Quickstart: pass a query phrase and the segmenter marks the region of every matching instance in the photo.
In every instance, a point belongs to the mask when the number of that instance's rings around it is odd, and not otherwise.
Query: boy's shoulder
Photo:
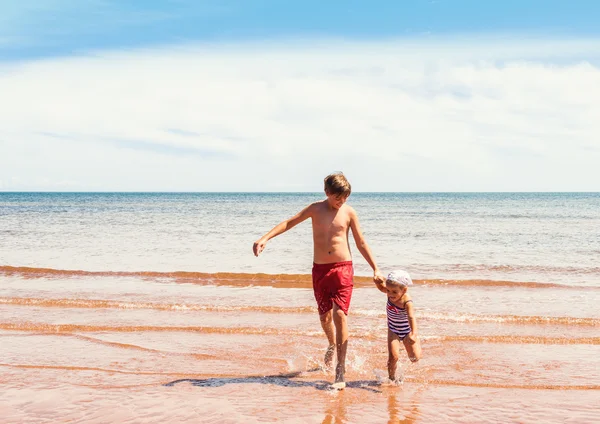
[[[355,215],[356,213],[354,208],[346,203],[344,203],[340,208],[339,210],[344,213],[350,215]]]
[[[306,207],[307,210],[314,211],[318,211],[324,208],[326,203],[326,200],[322,200],[324,201],[316,201],[310,204]]]
[[[346,214],[351,218],[355,218],[357,215],[355,209],[351,206],[346,204],[342,205],[346,208]]]

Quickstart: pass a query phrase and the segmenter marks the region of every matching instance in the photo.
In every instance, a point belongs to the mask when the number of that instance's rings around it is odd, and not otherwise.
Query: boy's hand
[[[262,240],[264,239],[260,239],[253,243],[253,249],[254,255],[258,257],[261,252],[263,251],[266,246],[266,241]]]
[[[376,284],[380,284],[385,285],[386,278],[378,271],[374,271],[373,280]]]

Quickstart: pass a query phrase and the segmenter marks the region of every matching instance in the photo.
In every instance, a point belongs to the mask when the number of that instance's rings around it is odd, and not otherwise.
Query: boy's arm
[[[253,244],[253,251],[256,257],[263,251],[266,246],[267,241],[281,234],[307,219],[312,215],[315,205],[316,204],[311,204],[294,216],[278,224]]]
[[[364,236],[362,233],[356,212],[351,207],[350,212],[350,227],[358,249],[362,255],[369,264],[373,270],[373,279],[376,283],[381,281],[381,283],[385,282],[385,278],[381,274],[379,270]]]

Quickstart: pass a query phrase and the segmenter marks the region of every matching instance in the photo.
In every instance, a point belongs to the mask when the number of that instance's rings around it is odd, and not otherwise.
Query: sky
[[[239,191],[244,192],[321,191],[324,176],[342,170],[358,192],[524,191],[600,191],[600,25],[600,1],[503,0],[499,1],[449,0],[360,1],[200,0],[146,1],[0,0],[0,191]]]

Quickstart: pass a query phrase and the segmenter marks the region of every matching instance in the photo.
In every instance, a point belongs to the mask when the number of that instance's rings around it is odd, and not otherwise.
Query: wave
[[[563,316],[558,317],[540,316],[499,315],[449,315],[437,313],[426,313],[419,313],[419,319],[424,319],[454,322],[477,323],[483,323],[487,322],[494,323],[520,324],[529,325],[558,325],[581,326],[591,326],[593,327],[600,326],[600,318],[594,318],[569,317]]]
[[[561,337],[531,336],[498,335],[496,336],[440,336],[424,337],[423,340],[449,342],[465,342],[488,343],[524,344],[537,344],[560,345],[571,345],[575,344],[594,345],[600,345],[600,337],[566,338]]]
[[[539,274],[546,274],[550,273],[563,274],[567,274],[600,275],[600,267],[586,267],[564,266],[538,265],[513,265],[491,264],[441,264],[432,267],[454,272],[458,271],[467,272],[482,272],[493,271],[507,273],[521,273],[525,272]],[[420,268],[428,268],[433,266],[426,264],[414,264]]]
[[[289,307],[267,306],[223,306],[192,304],[142,302],[105,300],[100,299],[38,298],[0,297],[0,305],[9,305],[60,308],[107,309],[137,310],[142,309],[172,311],[190,311],[226,313],[247,312],[282,314],[316,313],[317,309],[311,306]],[[452,315],[439,313],[421,312],[418,318],[425,320],[470,323],[498,323],[532,325],[559,325],[600,327],[600,318],[530,316],[508,315],[480,315],[464,314]],[[378,310],[354,309],[351,315],[384,318],[385,314]]]
[[[252,312],[275,313],[312,313],[317,311],[316,307],[288,307],[266,306],[223,306],[188,304],[179,304],[144,302],[131,302],[95,299],[64,299],[0,297],[0,304],[30,306],[68,308],[97,309],[122,309],[129,310],[146,309],[172,311],[196,311],[219,312]]]
[[[214,285],[246,287],[251,286],[267,286],[279,288],[312,288],[312,277],[308,274],[275,274],[253,273],[229,273],[225,272],[211,273],[184,271],[163,272],[153,271],[101,271],[67,270],[47,268],[0,266],[0,275],[9,276],[15,276],[26,279],[47,278],[45,279],[87,277],[132,277],[153,280],[169,280],[176,283],[182,283],[204,285]],[[579,290],[598,290],[600,287],[580,286],[573,286],[564,284],[523,281],[512,281],[477,279],[460,280],[456,279],[417,279],[412,281],[417,285],[432,286],[464,286],[548,288],[575,288]],[[355,276],[353,284],[357,287],[371,287],[373,282],[371,277]]]
[[[26,322],[5,322],[0,324],[0,330],[26,332],[46,334],[85,333],[123,333],[146,332],[180,332],[204,334],[233,334],[256,335],[315,336],[322,336],[322,331],[270,328],[244,327],[221,327],[185,326],[122,325],[57,324]],[[561,337],[498,335],[500,336],[422,336],[423,343],[438,342],[463,342],[486,343],[535,344],[568,345],[575,344],[600,345],[600,337],[567,338]],[[354,333],[353,338],[377,340],[384,338],[381,331],[373,332]]]
[[[155,372],[133,371],[99,368],[95,367],[73,366],[63,366],[59,365],[55,366],[51,365],[19,364],[10,364],[0,363],[0,367],[8,367],[24,369],[33,369],[56,370],[79,371],[91,371],[135,375],[157,375],[161,376],[180,375],[187,375],[184,373],[167,373]]]
[[[226,334],[245,334],[268,335],[297,335],[311,336],[321,333],[316,331],[303,332],[295,330],[291,330],[271,328],[241,327],[215,327],[193,326],[154,326],[150,325],[130,326],[91,325],[81,324],[56,324],[24,322],[20,323],[9,322],[7,323],[0,323],[0,330],[19,331],[42,333],[85,333],[114,332],[118,333],[149,332],[191,332],[207,334],[215,333]]]

